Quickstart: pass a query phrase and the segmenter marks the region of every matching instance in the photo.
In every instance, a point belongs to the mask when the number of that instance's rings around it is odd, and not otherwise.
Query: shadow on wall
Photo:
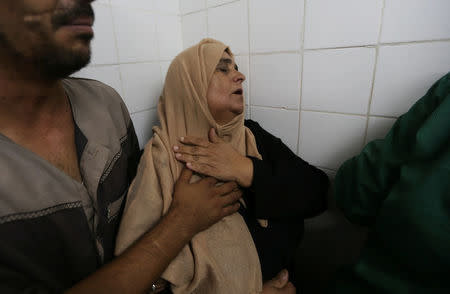
[[[334,195],[334,183],[332,183],[328,197],[328,210],[317,217],[305,220],[305,235],[297,252],[296,261],[297,279],[296,283],[302,294],[312,294],[323,293],[339,268],[343,266],[355,263],[359,256],[367,236],[367,229],[350,223],[338,209],[335,202]]]

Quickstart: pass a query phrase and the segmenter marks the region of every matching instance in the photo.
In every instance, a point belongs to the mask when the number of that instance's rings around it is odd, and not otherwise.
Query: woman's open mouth
[[[238,95],[242,95],[243,94],[243,90],[241,89],[237,89],[237,90],[233,92],[233,94]]]

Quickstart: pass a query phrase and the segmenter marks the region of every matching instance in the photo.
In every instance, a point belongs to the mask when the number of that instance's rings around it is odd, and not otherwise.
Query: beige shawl
[[[180,53],[174,60],[169,68],[163,92],[159,102],[158,109],[161,127],[153,127],[154,136],[146,146],[144,154],[140,162],[136,178],[130,188],[126,205],[116,244],[116,254],[120,254],[143,234],[156,225],[158,221],[168,210],[171,203],[174,184],[180,175],[183,165],[175,159],[172,146],[179,143],[179,138],[187,135],[207,138],[208,131],[214,126],[219,136],[227,141],[241,154],[261,158],[256,147],[255,139],[251,131],[244,126],[244,114],[239,115],[225,125],[217,125],[209,110],[206,97],[209,82],[222,55],[227,46],[220,42],[210,39],[205,39],[198,44]],[[239,213],[235,213],[195,236],[163,273],[162,277],[171,283],[173,293],[226,294],[234,293],[243,294],[260,292],[262,287],[262,279],[258,254],[245,222]]]

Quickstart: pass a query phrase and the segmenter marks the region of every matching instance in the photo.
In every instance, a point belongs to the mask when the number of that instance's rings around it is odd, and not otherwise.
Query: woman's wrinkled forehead
[[[224,44],[218,41],[213,42],[200,44],[201,48],[200,50],[202,53],[201,55],[203,60],[199,61],[204,64],[206,72],[207,80],[209,82],[217,66],[222,58],[224,52],[227,52],[233,57],[231,50]]]
[[[206,95],[206,91],[209,83],[224,52],[226,51],[232,56],[231,50],[224,44],[222,42],[211,39],[205,39],[193,46],[184,50],[175,58],[169,68],[166,80],[177,80],[181,78],[191,80],[191,84],[196,88],[198,93],[202,93],[202,95]]]
[[[208,69],[212,69],[214,70],[220,62],[223,57],[224,53],[228,53],[232,59],[234,58],[233,55],[228,47],[224,47],[226,48],[213,48],[211,49],[215,50],[214,54],[210,54],[214,56],[214,58],[209,58],[205,60],[205,63]]]

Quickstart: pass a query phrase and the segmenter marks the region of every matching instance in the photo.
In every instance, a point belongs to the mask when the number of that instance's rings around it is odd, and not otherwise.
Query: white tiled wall
[[[322,168],[333,175],[342,162],[360,151],[368,141],[385,136],[397,117],[406,111],[441,76],[450,71],[450,1],[445,0],[168,0],[100,0],[94,2],[97,19],[95,26],[96,38],[93,44],[93,63],[76,75],[101,80],[115,88],[123,97],[131,113],[142,147],[151,135],[151,126],[157,122],[156,106],[170,62],[177,53],[206,37],[216,38],[230,45],[239,66],[247,78],[244,87],[246,96],[247,116],[258,121],[268,130],[281,138],[290,148],[309,162]]]
[[[165,75],[171,60],[182,50],[182,43],[180,8],[180,0],[102,0],[93,2],[96,17],[96,21],[94,26],[95,36],[92,46],[93,54],[91,64],[86,68],[75,74],[75,76],[97,79],[113,87],[123,98],[129,110],[137,132],[141,147],[143,147],[152,134],[151,127],[157,123],[156,105],[162,90]]]
[[[446,0],[234,0],[180,0],[182,22],[183,48],[188,47],[206,36],[218,39],[228,44],[237,56],[237,64],[249,62],[246,82],[249,94],[248,102],[248,116],[259,122],[268,130],[283,140],[289,147],[306,160],[333,175],[343,161],[359,152],[367,142],[385,136],[397,117],[409,109],[437,79],[450,71],[450,1]]]

